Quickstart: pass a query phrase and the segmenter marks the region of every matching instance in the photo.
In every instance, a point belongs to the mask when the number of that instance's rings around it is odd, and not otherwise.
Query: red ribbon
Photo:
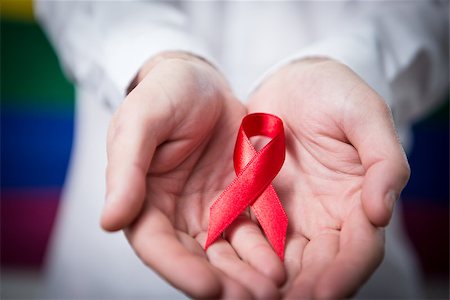
[[[205,246],[206,250],[230,224],[250,205],[268,240],[279,257],[283,261],[285,240],[288,223],[287,216],[277,195],[271,183],[282,167],[285,157],[285,138],[283,124],[281,119],[273,115],[262,113],[253,113],[243,118],[238,134],[234,154],[234,167],[237,176],[212,205],[210,209],[210,217],[208,229],[208,236]],[[270,142],[257,152],[248,138],[261,135],[271,138]]]

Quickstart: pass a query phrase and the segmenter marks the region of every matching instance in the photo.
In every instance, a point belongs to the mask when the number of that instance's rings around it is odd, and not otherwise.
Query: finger
[[[318,280],[314,293],[316,298],[340,299],[347,298],[353,295],[357,290],[370,276],[375,270],[382,260],[384,249],[384,240],[383,229],[374,227],[366,217],[362,207],[357,207],[351,213],[348,220],[344,223],[341,232],[341,239],[339,247],[339,252],[333,262],[327,267],[322,276]]]
[[[229,277],[240,283],[249,290],[251,294],[257,299],[276,299],[280,297],[276,286],[274,282],[257,271],[252,267],[240,259],[230,244],[225,240],[219,239],[207,249],[207,253],[210,263],[224,272]]]
[[[238,282],[232,279],[227,276],[222,272],[219,271],[221,270],[217,270],[217,273],[221,276],[223,284],[222,293],[220,296],[220,299],[238,300],[240,299],[245,300],[249,299],[253,299],[251,293]],[[205,298],[208,299],[210,298]]]
[[[285,292],[290,288],[294,280],[300,272],[301,266],[301,260],[303,256],[304,249],[309,241],[307,238],[302,235],[298,234],[287,234],[286,241],[286,246],[284,259],[284,263],[286,274],[286,282],[282,290]]]
[[[362,200],[363,206],[369,219],[374,225],[381,226],[385,226],[389,223],[395,201],[406,184],[409,177],[409,168],[405,154],[396,133],[389,108],[378,95],[366,88],[362,91],[355,89],[353,96],[359,98],[363,105],[356,105],[350,109],[349,117],[346,119],[345,130],[350,141],[356,148],[360,156],[363,165],[366,171],[362,192]]]
[[[335,231],[331,231],[329,232],[323,233],[311,239],[305,247],[301,261],[301,270],[294,280],[286,295],[286,299],[312,299],[317,281],[326,267],[332,262],[338,252],[339,244],[339,232]]]
[[[247,216],[241,215],[229,227],[226,232],[226,236],[233,248],[241,258],[254,268],[272,280],[278,285],[281,285],[285,279],[285,274],[283,265],[280,259],[270,245],[257,224],[250,220]]]
[[[134,89],[128,96],[114,117],[109,130],[107,150],[108,154],[106,202],[102,216],[101,225],[105,230],[119,230],[130,224],[139,212],[144,200],[146,185],[145,180],[147,172],[157,145],[162,141],[171,129],[170,118],[170,105],[164,104],[164,95],[156,88],[152,88],[152,84],[147,84],[145,95],[141,90],[141,85]],[[154,97],[152,109],[143,104],[145,97]]]
[[[131,244],[142,261],[154,270],[175,287],[194,298],[217,298],[221,296],[223,291],[223,280],[213,266],[208,262],[206,258],[198,253],[204,253],[199,245],[191,237],[189,245],[187,245],[186,237],[182,238],[183,244],[181,242],[167,217],[158,210],[150,207],[145,213],[145,215],[141,218],[131,227],[127,228],[126,234]],[[234,285],[226,280],[230,288]]]

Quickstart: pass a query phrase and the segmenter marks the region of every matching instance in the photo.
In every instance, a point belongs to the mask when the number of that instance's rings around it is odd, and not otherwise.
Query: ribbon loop
[[[285,157],[285,138],[283,124],[280,118],[273,115],[262,113],[256,113],[245,116],[238,132],[233,158],[235,170],[237,176],[212,205],[210,209],[210,217],[208,229],[208,236],[205,246],[206,250],[228,226],[250,205],[268,240],[279,257],[283,261],[284,253],[284,245],[288,222],[287,216],[277,195],[271,183],[282,167]],[[265,145],[260,151],[256,151],[248,138],[261,135],[271,138],[270,142]]]

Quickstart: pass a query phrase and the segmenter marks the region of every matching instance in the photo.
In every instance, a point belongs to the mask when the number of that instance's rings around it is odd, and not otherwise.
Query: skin
[[[284,120],[287,140],[287,157],[283,168],[276,178],[274,184],[289,217],[289,225],[286,243],[285,267],[287,271],[287,281],[283,289],[286,298],[342,298],[351,296],[370,276],[382,260],[384,247],[384,233],[382,227],[387,225],[391,216],[394,202],[409,178],[409,167],[394,128],[390,111],[383,100],[361,79],[347,67],[334,61],[325,59],[310,59],[288,65],[269,78],[252,96],[249,103],[249,112],[261,111],[274,113]]]
[[[286,66],[267,79],[251,97],[248,107],[244,107],[233,95],[227,83],[219,72],[203,60],[183,53],[165,53],[147,62],[138,74],[135,86],[113,117],[108,134],[107,199],[100,224],[108,231],[124,230],[129,242],[141,260],[177,288],[194,298],[325,298],[347,297],[365,282],[381,261],[384,247],[382,227],[388,224],[392,211],[393,202],[407,181],[409,170],[403,151],[397,139],[389,110],[379,96],[348,68],[331,60],[304,60]],[[284,265],[279,259],[265,239],[253,216],[247,210],[232,224],[221,239],[204,251],[210,205],[235,177],[232,162],[233,150],[237,131],[243,116],[256,110],[279,115],[285,123],[287,143],[286,162],[273,184],[288,214],[289,224]]]

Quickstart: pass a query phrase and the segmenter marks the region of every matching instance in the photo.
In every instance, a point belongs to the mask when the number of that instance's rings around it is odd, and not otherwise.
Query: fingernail
[[[394,206],[398,197],[396,192],[392,191],[389,191],[386,195],[384,201],[385,199],[386,206],[390,212],[392,212],[394,208]]]

